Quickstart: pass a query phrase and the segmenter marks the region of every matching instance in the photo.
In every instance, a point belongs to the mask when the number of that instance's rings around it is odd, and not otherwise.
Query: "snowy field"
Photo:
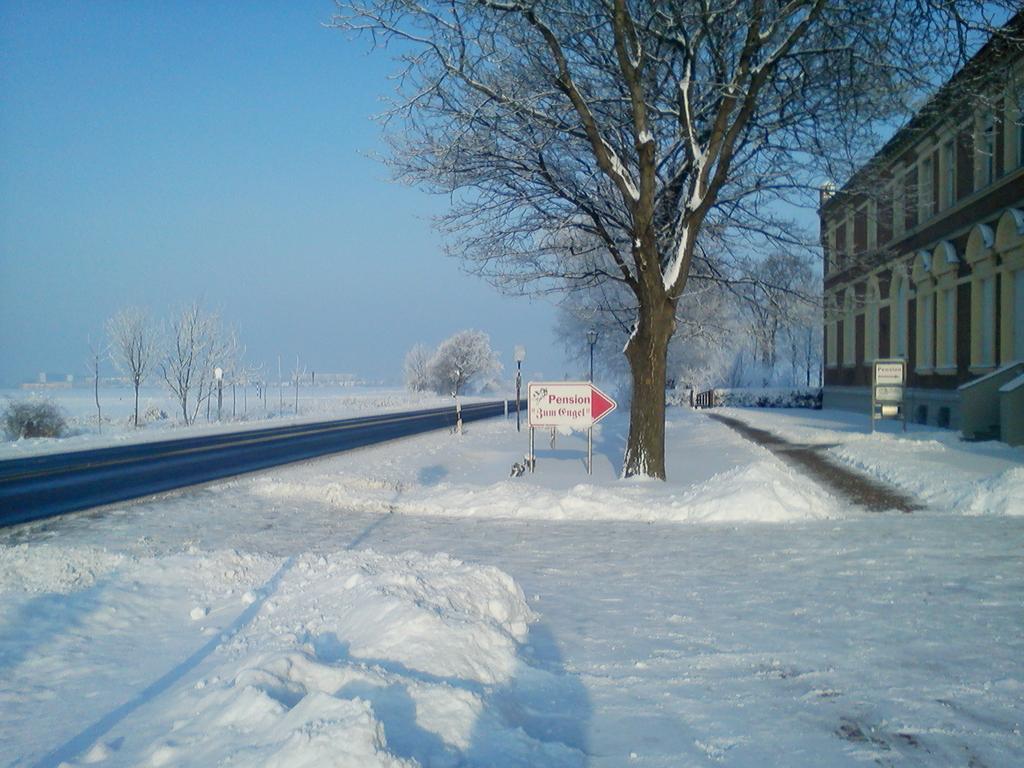
[[[230,389],[223,390],[222,422],[216,423],[216,396],[212,402],[209,422],[203,410],[195,424],[186,427],[181,419],[179,407],[165,388],[148,386],[140,389],[139,408],[140,428],[133,427],[134,391],[129,387],[107,387],[100,390],[102,424],[98,427],[94,394],[91,389],[0,389],[0,409],[12,400],[48,400],[60,408],[68,424],[69,434],[61,439],[43,438],[8,440],[0,432],[0,460],[45,453],[85,449],[277,425],[364,416],[386,412],[452,406],[452,397],[410,392],[403,387],[323,386],[300,388],[297,409],[294,387],[272,388],[265,399],[257,399],[254,388],[237,388],[233,398]],[[496,396],[479,397],[461,397],[462,402],[500,399]]]
[[[675,407],[669,411],[669,483],[617,480],[626,421],[615,413],[595,435],[595,475],[584,473],[585,442],[578,436],[540,437],[537,474],[509,480],[509,465],[525,451],[526,435],[504,420],[472,424],[462,436],[440,432],[144,501],[0,531],[0,765],[203,766],[1011,766],[1024,764],[1024,451],[991,444],[966,445],[934,429],[867,435],[865,422],[835,412],[726,411],[797,441],[824,443],[835,457],[920,494],[928,508],[916,514],[872,514],[848,506],[717,422]]]

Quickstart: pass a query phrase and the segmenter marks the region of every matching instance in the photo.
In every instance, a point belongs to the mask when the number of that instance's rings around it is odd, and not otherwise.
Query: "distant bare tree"
[[[409,350],[405,358],[403,367],[405,384],[410,391],[422,391],[430,389],[428,369],[431,353],[427,347],[421,344],[417,344]]]
[[[102,433],[102,415],[99,394],[100,368],[101,360],[109,355],[109,348],[103,345],[98,341],[93,341],[91,337],[87,340],[89,351],[88,366],[93,375],[94,385],[94,398],[97,411],[97,429],[98,433]]]
[[[167,348],[160,363],[160,372],[167,386],[177,401],[184,421],[189,425],[193,424],[203,404],[209,399],[215,388],[214,369],[231,363],[231,357],[237,346],[234,333],[223,327],[218,314],[204,311],[197,302],[182,309],[171,323],[167,340]]]
[[[454,206],[440,224],[454,238],[450,249],[505,290],[561,290],[606,281],[622,282],[634,296],[636,309],[625,351],[632,377],[632,400],[623,474],[665,477],[665,391],[668,350],[690,275],[713,278],[720,254],[708,248],[708,228],[732,229],[755,250],[809,246],[816,238],[802,234],[779,214],[780,199],[814,206],[821,181],[842,178],[878,144],[877,128],[887,129],[968,56],[990,14],[1019,11],[1020,0],[818,0],[708,2],[704,0],[447,0],[340,0],[334,26],[364,35],[400,59],[399,96],[387,115],[397,177],[449,196]],[[601,243],[604,259],[590,259],[566,247],[563,233],[581,230]]]
[[[139,389],[150,373],[156,361],[158,352],[158,331],[145,311],[138,308],[128,308],[122,310],[108,320],[107,331],[110,343],[110,356],[116,367],[132,381],[134,389],[134,426],[139,427],[138,411]]]

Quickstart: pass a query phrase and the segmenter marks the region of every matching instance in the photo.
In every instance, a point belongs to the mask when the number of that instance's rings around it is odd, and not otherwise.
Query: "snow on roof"
[[[1024,386],[1024,374],[1022,374],[1001,387],[1000,386],[999,393],[1008,393]]]
[[[991,372],[958,386],[958,390],[964,390],[970,388],[991,378],[1005,373],[1016,366],[1024,366],[1024,360],[1016,360],[1008,363]]]

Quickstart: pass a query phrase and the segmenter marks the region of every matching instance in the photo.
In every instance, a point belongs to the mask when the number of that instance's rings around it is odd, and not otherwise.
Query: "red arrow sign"
[[[591,416],[593,423],[597,422],[617,407],[616,402],[602,392],[592,384],[590,385],[592,391],[591,398]]]

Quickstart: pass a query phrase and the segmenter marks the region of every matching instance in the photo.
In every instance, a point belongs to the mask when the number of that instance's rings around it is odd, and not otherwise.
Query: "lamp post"
[[[218,404],[218,422],[221,422],[222,402],[222,394],[223,372],[223,368],[217,367],[214,371],[215,378],[217,382]]]
[[[590,382],[592,383],[594,379],[594,347],[598,338],[598,332],[592,328],[587,333],[587,338],[590,349]]]
[[[517,364],[516,383],[516,414],[517,432],[521,431],[520,420],[521,381],[521,362],[525,359],[526,353],[525,347],[521,345],[516,345],[514,352],[514,358]]]

